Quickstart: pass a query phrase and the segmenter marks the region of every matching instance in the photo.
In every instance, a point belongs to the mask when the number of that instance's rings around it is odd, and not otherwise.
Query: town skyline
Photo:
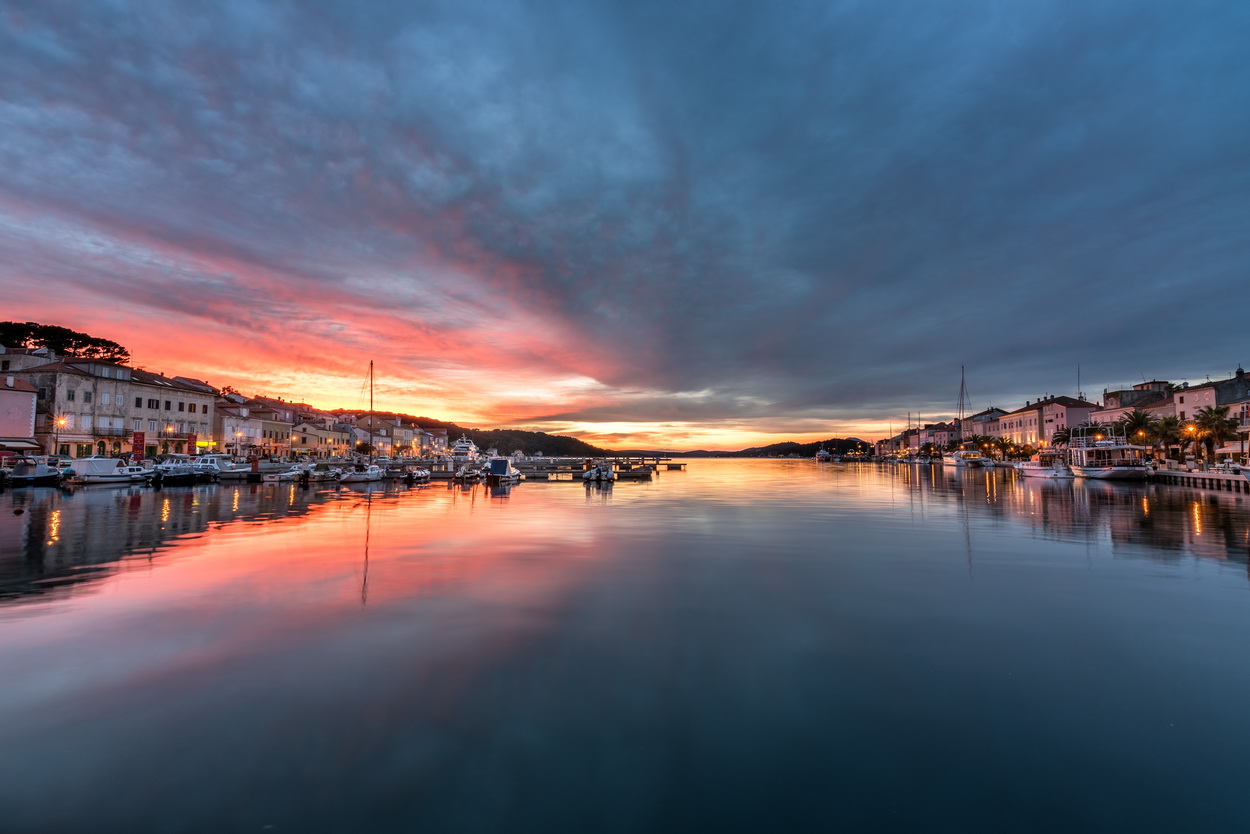
[[[1011,4],[966,0],[948,4],[719,4],[601,3],[506,6],[491,2],[328,4],[44,3],[18,1],[0,11],[0,119],[7,132],[0,178],[0,294],[5,318],[51,322],[127,344],[138,366],[337,408],[360,408],[368,362],[376,362],[375,404],[463,424],[547,431],[608,448],[739,449],[787,439],[884,436],[913,413],[936,420],[954,415],[963,366],[974,411],[1054,394],[1098,393],[1150,378],[1198,382],[1246,365],[1243,303],[1250,194],[1250,8],[1217,2]]]

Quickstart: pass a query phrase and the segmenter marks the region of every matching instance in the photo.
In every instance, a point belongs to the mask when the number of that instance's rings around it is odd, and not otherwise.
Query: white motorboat
[[[1018,462],[1013,466],[1021,476],[1028,477],[1059,479],[1073,479],[1074,474],[1066,461],[1066,456],[1063,451],[1051,449],[1042,451],[1029,460]]]
[[[950,463],[958,467],[974,467],[986,465],[986,459],[980,452],[973,450],[965,450],[961,449],[948,453],[943,459],[943,463]]]
[[[1072,429],[1068,450],[1068,464],[1076,477],[1110,480],[1145,480],[1150,471],[1146,458],[1146,447],[1132,445],[1127,442],[1122,432],[1113,427],[1089,427],[1079,426]]]
[[[815,454],[815,461],[823,463],[832,461],[833,455],[822,445]]]
[[[145,482],[151,473],[142,466],[131,464],[122,459],[99,456],[94,456],[73,460],[70,480],[82,484],[112,484],[129,485]]]
[[[375,464],[358,464],[353,467],[340,473],[337,480],[341,483],[360,483],[375,482],[383,480],[384,474],[383,470]]]
[[[607,460],[602,460],[597,463],[588,465],[582,476],[583,480],[589,482],[611,482],[616,480],[616,473],[612,462]]]

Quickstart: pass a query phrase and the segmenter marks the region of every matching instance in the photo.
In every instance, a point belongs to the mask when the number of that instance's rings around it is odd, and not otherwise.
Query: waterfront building
[[[1037,446],[1051,444],[1056,431],[1087,422],[1098,409],[1098,405],[1068,396],[1050,396],[1036,401],[1027,401],[1025,406],[1003,415],[998,419],[996,436],[1018,446]]]
[[[1089,420],[1105,424],[1114,423],[1127,414],[1139,409],[1148,413],[1153,417],[1179,416],[1172,385],[1168,381],[1154,380],[1135,385],[1128,389],[1112,390],[1104,390],[1102,406],[1091,413]],[[1186,410],[1184,402],[1186,397],[1182,392],[1180,396],[1181,410]]]
[[[27,453],[37,451],[40,447],[35,436],[35,427],[37,391],[30,383],[11,374],[0,377],[0,455],[7,453]]]
[[[295,423],[292,429],[292,450],[294,454],[320,458],[343,457],[351,450],[352,432],[345,426],[332,424],[328,427],[319,421],[301,421]]]
[[[261,425],[258,451],[262,456],[277,457],[288,457],[291,452],[292,430],[294,426],[295,412],[291,404],[275,399],[257,396],[247,400],[246,404],[252,417],[260,421]]]
[[[239,401],[244,399],[238,395],[228,395],[217,400],[214,406],[214,436],[219,438],[218,450],[240,457],[261,454],[261,440],[264,424],[260,417],[253,417],[248,406]]]
[[[43,452],[66,457],[118,454],[130,451],[131,432],[127,424],[132,369],[108,361],[67,358],[32,365],[27,362],[24,370],[16,370],[13,375],[23,378],[35,388],[37,394],[35,435]]]
[[[213,435],[215,394],[211,388],[206,391],[200,386],[139,368],[130,368],[129,373],[129,387],[131,450],[134,454],[153,457],[171,454],[192,454],[201,448],[215,447]]]

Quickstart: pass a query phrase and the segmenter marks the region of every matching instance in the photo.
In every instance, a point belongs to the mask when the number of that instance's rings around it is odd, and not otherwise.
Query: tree
[[[992,442],[993,447],[996,448],[1003,460],[1007,460],[1011,451],[1014,447],[1013,443],[1009,438],[1003,437],[997,437]]]
[[[1181,444],[1184,439],[1184,430],[1180,419],[1175,416],[1165,416],[1157,420],[1150,429],[1150,436],[1155,446],[1163,448],[1164,456],[1170,458],[1172,446]]]
[[[1061,446],[1065,446],[1069,444],[1071,437],[1071,430],[1067,427],[1060,427],[1053,432],[1051,440],[1051,445]]]
[[[360,454],[371,455],[376,452],[374,445],[366,442],[358,442],[355,448],[355,451]]]
[[[1214,406],[1201,408],[1195,415],[1196,437],[1206,448],[1208,462],[1214,462],[1216,445],[1237,437],[1237,421],[1229,417],[1230,406]]]
[[[1117,425],[1123,432],[1126,439],[1132,443],[1142,443],[1149,438],[1152,428],[1157,421],[1153,416],[1141,409],[1135,409],[1134,411],[1127,413],[1120,418]]]
[[[10,347],[32,349],[47,348],[60,355],[79,358],[98,359],[115,362],[127,362],[130,358],[129,351],[118,343],[55,325],[46,325],[33,322],[8,322],[0,322],[0,343]]]

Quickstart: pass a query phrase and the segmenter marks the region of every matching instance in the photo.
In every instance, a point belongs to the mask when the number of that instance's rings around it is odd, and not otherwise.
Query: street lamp
[[[235,434],[236,441],[235,446],[235,456],[241,456],[242,452],[242,441],[241,439],[243,435],[242,431],[236,431]]]
[[[60,453],[59,438],[60,430],[67,425],[67,418],[64,416],[60,416],[55,419],[54,423],[55,427],[54,432],[54,447],[53,454],[59,456]]]

